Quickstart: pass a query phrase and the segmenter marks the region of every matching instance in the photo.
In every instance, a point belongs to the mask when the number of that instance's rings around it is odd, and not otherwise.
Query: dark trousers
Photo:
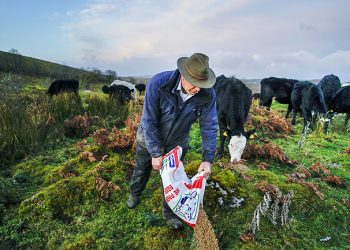
[[[150,176],[152,169],[152,156],[148,153],[147,149],[138,143],[137,142],[136,151],[136,165],[133,172],[130,183],[130,194],[136,196],[140,196],[145,188]],[[163,214],[164,218],[167,219],[177,218],[177,216],[173,213],[171,209],[165,201],[164,197],[164,193],[162,190],[162,194]],[[183,150],[181,160],[183,160],[187,152],[187,148]]]

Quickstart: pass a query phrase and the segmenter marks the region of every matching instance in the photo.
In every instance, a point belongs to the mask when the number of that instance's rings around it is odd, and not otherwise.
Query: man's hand
[[[211,173],[211,163],[209,162],[202,162],[200,165],[200,167],[198,169],[199,174],[200,172],[204,171],[203,177],[207,179]]]
[[[162,168],[163,162],[163,157],[161,156],[157,158],[152,158],[152,167],[156,170],[160,170]]]

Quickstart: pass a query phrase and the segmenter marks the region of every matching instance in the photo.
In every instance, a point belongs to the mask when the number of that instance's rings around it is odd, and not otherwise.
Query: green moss
[[[5,205],[15,204],[17,203],[19,198],[18,194],[16,190],[7,179],[3,178],[0,174],[0,204]],[[4,211],[4,206],[3,209]]]
[[[210,177],[212,180],[217,182],[221,185],[220,186],[227,189],[235,187],[235,186],[237,183],[237,178],[235,174],[230,170],[229,169],[225,169],[221,171],[213,171]]]
[[[195,160],[190,162],[185,165],[185,171],[187,174],[188,175],[196,175],[194,174],[198,173],[198,169],[201,163],[201,160]]]
[[[61,249],[63,250],[67,250],[86,249],[95,249],[97,248],[96,239],[91,233],[87,233],[87,234],[80,235],[80,234],[75,237],[75,238],[68,241],[65,241],[62,245]],[[101,242],[100,245],[101,247]]]
[[[107,238],[100,238],[102,239],[97,239],[96,242],[96,247],[98,250],[111,249],[112,249],[113,243],[113,241],[111,239]]]
[[[165,227],[152,227],[154,228],[150,228],[144,233],[143,237],[144,249],[154,250],[157,249],[188,249],[190,245],[190,241],[187,241],[179,240],[179,236],[182,237],[188,237],[188,234],[185,232],[175,232]]]
[[[188,162],[189,162],[197,160],[201,160],[202,158],[202,154],[199,152],[197,152],[193,150],[189,150],[186,155],[184,161],[184,165],[186,166]]]
[[[270,171],[257,170],[252,170],[254,171],[250,171],[248,174],[256,180],[256,181],[265,180],[271,184],[276,185],[278,185],[280,181],[280,177],[276,174]]]
[[[85,199],[89,200],[89,197],[98,195],[95,189],[94,177],[88,177],[84,178],[78,177],[73,177],[75,178],[64,179],[43,189],[39,192],[21,203],[19,209],[19,214],[22,218],[26,218],[35,223],[36,220],[45,219],[57,219],[67,223],[74,218],[73,217],[82,213],[81,206]]]

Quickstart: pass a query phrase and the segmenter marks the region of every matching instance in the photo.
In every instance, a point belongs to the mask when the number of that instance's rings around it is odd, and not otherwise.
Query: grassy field
[[[133,143],[135,130],[142,107],[138,104],[123,108],[112,102],[100,91],[101,85],[92,85],[92,92],[80,91],[80,99],[76,101],[70,96],[61,96],[50,102],[44,97],[45,79],[26,79],[16,96],[8,95],[0,105],[0,135],[2,140],[1,162],[7,162],[1,166],[0,185],[0,249],[193,249],[193,230],[187,226],[182,232],[173,232],[166,227],[161,214],[161,180],[158,172],[153,171],[140,205],[134,210],[128,209],[125,203],[128,195],[128,186],[135,162]],[[257,128],[257,134],[250,141],[244,156],[245,161],[238,165],[230,164],[227,146],[224,157],[213,165],[204,200],[204,207],[213,227],[221,249],[349,249],[350,243],[350,152],[349,128],[343,128],[344,116],[338,116],[330,128],[329,134],[323,134],[320,128],[307,134],[303,146],[297,146],[301,139],[302,119],[298,118],[296,126],[289,130],[290,124],[282,118],[287,106],[273,103],[272,112],[262,111],[255,105],[251,113],[247,126]],[[201,155],[200,129],[196,123],[191,130],[190,150],[184,162],[188,175],[194,174],[200,163]],[[254,212],[266,193],[276,194],[276,187],[282,194],[280,201],[259,220],[260,228],[253,234],[251,228]],[[82,118],[75,125],[67,128],[66,120],[71,120],[79,114]],[[292,192],[291,204],[287,204],[287,194]],[[124,125],[127,116],[131,117]]]

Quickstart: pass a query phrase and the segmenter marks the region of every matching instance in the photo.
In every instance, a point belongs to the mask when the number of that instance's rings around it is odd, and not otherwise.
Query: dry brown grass
[[[345,181],[343,180],[338,176],[333,176],[329,170],[319,162],[316,163],[312,165],[311,165],[309,169],[308,169],[304,167],[298,167],[295,173],[290,174],[287,179],[286,182],[293,183],[297,183],[306,187],[310,188],[319,198],[323,200],[326,196],[320,191],[320,187],[315,183],[311,182],[307,182],[306,179],[309,178],[313,177],[320,178],[325,182],[334,185],[338,187],[345,187],[346,185]]]
[[[307,177],[305,173],[296,172],[289,175],[286,181],[288,183],[297,183],[301,185],[310,188],[322,201],[325,197],[325,195],[321,192],[319,187],[316,183],[310,182],[306,182],[306,180],[305,180]]]
[[[338,176],[327,176],[323,178],[324,181],[330,184],[334,185],[338,187],[345,187],[346,185],[345,181],[343,180]]]
[[[96,185],[96,189],[99,193],[100,191],[101,198],[106,199],[108,199],[110,194],[113,190],[120,190],[120,188],[118,185],[114,184],[110,181],[108,182],[101,178],[102,177],[98,177],[95,179]]]
[[[240,240],[242,240],[244,242],[248,242],[253,240],[254,238],[253,234],[249,232],[247,232],[245,233],[240,235]]]
[[[88,140],[84,139],[83,140],[78,142],[74,144],[74,148],[79,152],[83,151],[84,147],[87,145],[87,141]]]
[[[262,181],[260,182],[255,186],[256,188],[257,189],[263,193],[265,193],[269,192],[272,197],[276,197],[278,191],[279,191],[277,187],[271,184],[270,184],[266,181]]]
[[[272,137],[284,136],[292,132],[292,127],[291,122],[285,119],[282,114],[277,111],[273,110],[269,110],[265,107],[258,106],[258,102],[253,102],[250,111],[246,125],[249,127],[252,127],[258,130],[262,131]]]
[[[98,117],[94,116],[89,116],[86,112],[83,116],[81,115],[75,116],[70,120],[66,120],[64,123],[64,128],[66,137],[67,136],[86,136],[89,134],[91,125],[94,121],[98,120]],[[50,119],[51,115],[46,123],[51,123],[54,118]]]
[[[89,151],[84,151],[79,154],[79,158],[82,159],[88,160],[90,162],[98,162],[103,161],[109,156],[102,151],[91,152]]]
[[[123,130],[113,127],[112,131],[108,133],[108,130],[104,128],[97,130],[93,135],[94,142],[99,145],[105,147],[109,148],[118,152],[132,149],[135,150],[136,144],[136,137],[137,129],[139,125],[141,119],[141,115],[139,113],[135,113],[130,116],[124,121],[126,128]]]
[[[261,144],[263,145],[257,144],[248,144],[245,149],[243,154],[242,157],[246,159],[257,158],[273,159],[282,162],[282,163],[286,163],[290,165],[294,165],[298,162],[290,160],[289,159],[278,145],[274,144],[270,142],[265,143],[267,144]]]
[[[344,151],[345,154],[350,154],[350,144]]]
[[[324,176],[328,176],[330,175],[330,171],[324,166],[319,162],[316,163],[309,167],[309,169],[313,176],[319,177]]]
[[[96,157],[94,156],[92,152],[87,151],[83,151],[85,152],[80,153],[79,157],[82,159],[85,159],[89,161],[90,162],[94,162],[96,161]]]
[[[267,163],[263,162],[261,162],[256,165],[256,166],[262,170],[268,170],[268,166]]]

